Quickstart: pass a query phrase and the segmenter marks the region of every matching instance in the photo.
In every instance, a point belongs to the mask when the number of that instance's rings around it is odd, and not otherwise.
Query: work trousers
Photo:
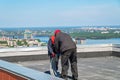
[[[56,53],[55,57],[51,57],[50,55],[50,63],[52,60],[52,68],[57,71],[58,69],[59,57],[61,55],[57,54]]]
[[[78,75],[77,62],[77,56],[76,49],[71,49],[67,50],[63,52],[62,51],[61,58],[61,63],[62,67],[61,76],[66,77],[67,77],[69,66],[69,62],[70,60],[71,67],[72,77],[75,77],[73,78],[78,79]]]

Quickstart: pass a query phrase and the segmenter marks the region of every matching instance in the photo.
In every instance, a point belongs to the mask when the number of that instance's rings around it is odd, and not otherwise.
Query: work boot
[[[63,78],[65,80],[69,80],[66,78],[68,77],[64,75],[60,75],[60,78]]]
[[[79,80],[77,79],[72,79],[75,80]]]
[[[76,78],[73,76],[72,75],[72,80],[78,80],[78,78]]]

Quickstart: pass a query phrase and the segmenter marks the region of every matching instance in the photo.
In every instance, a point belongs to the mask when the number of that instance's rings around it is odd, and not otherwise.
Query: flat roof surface
[[[120,80],[120,58],[114,57],[97,57],[95,58],[79,58],[78,61],[78,65],[79,79],[77,80]],[[28,67],[29,68],[34,69],[38,71],[47,72],[49,72],[49,60],[39,60],[37,61],[32,61],[18,62],[17,64],[21,65],[22,66]],[[59,62],[59,72],[61,72],[61,68],[60,61]],[[72,76],[71,75],[70,67],[69,66],[69,71],[67,72],[69,72],[68,76]],[[67,80],[71,80],[70,78]]]

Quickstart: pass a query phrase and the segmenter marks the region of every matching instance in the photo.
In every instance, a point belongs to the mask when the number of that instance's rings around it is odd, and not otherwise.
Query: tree
[[[22,42],[18,40],[17,43],[18,46],[22,46],[23,45]]]

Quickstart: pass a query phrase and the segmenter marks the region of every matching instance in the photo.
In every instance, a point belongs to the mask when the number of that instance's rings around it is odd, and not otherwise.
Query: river
[[[109,39],[86,39],[84,43],[84,44],[81,45],[86,45],[99,44],[120,44],[120,38],[113,38]],[[50,37],[34,37],[35,39],[39,39],[43,42],[48,42],[49,38]]]

